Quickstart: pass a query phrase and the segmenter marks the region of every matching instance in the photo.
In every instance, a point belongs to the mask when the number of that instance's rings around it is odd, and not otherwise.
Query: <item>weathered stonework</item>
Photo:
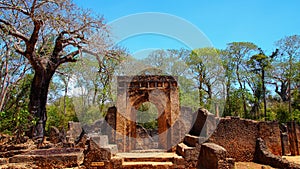
[[[116,142],[116,123],[117,109],[114,105],[113,107],[109,107],[106,115],[105,118],[106,123],[103,129],[105,134],[108,135],[109,139],[109,141],[111,144],[115,144]]]
[[[278,122],[260,122],[252,120],[242,119],[234,117],[230,117],[226,118],[221,118],[219,122],[218,127],[209,139],[209,142],[212,142],[222,146],[228,151],[229,155],[237,161],[253,161],[254,157],[255,150],[256,144],[256,139],[260,137],[266,140],[265,141],[267,146],[273,154],[278,155],[282,155],[281,140],[281,135]]]
[[[68,123],[68,130],[66,136],[67,142],[70,143],[75,143],[75,142],[82,132],[82,127],[80,122],[76,122],[70,121]]]
[[[199,157],[198,166],[199,169],[233,169],[234,167],[234,160],[232,159],[228,159],[227,156],[227,150],[222,147],[213,143],[206,143],[202,144]]]
[[[9,163],[24,163],[24,162],[36,164],[40,168],[50,169],[51,168],[60,168],[75,167],[80,166],[83,162],[84,158],[83,149],[74,148],[60,149],[62,148],[57,148],[55,149],[37,150],[33,150],[23,154],[13,156],[13,157],[9,158]]]
[[[56,144],[60,142],[61,141],[60,138],[60,133],[59,129],[55,128],[57,127],[51,126],[50,128],[49,137],[49,141],[52,143]]]
[[[298,164],[292,163],[284,159],[279,156],[274,155],[267,147],[265,142],[262,138],[258,138],[256,142],[256,146],[255,157],[254,161],[261,164],[269,165],[275,168],[294,169],[300,169],[300,165]]]
[[[300,155],[300,126],[295,123],[297,122],[288,122],[287,125],[288,130],[288,134],[290,145],[290,149],[291,155]]]
[[[116,142],[120,151],[124,151],[124,152],[132,150],[136,148],[136,117],[137,111],[140,105],[145,102],[150,102],[154,104],[157,108],[158,112],[158,125],[159,139],[158,144],[159,148],[167,150],[171,148],[172,142],[173,131],[170,129],[175,123],[179,116],[179,101],[178,86],[177,81],[174,77],[170,76],[146,75],[142,75],[138,76],[118,76],[118,85],[117,92],[118,90],[117,103],[116,128]]]

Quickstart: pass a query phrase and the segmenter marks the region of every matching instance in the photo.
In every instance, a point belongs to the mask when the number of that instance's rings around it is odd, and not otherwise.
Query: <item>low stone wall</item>
[[[261,164],[269,165],[272,167],[276,168],[293,169],[300,169],[300,165],[299,164],[291,163],[288,161],[284,159],[279,156],[274,155],[272,152],[270,152],[266,145],[265,141],[261,138],[258,138],[256,142],[256,146],[255,157],[254,161]]]
[[[228,117],[226,118],[220,118],[219,123],[216,129],[208,141],[215,143],[223,147],[228,151],[229,155],[237,161],[249,162],[254,160],[254,156],[256,144],[256,139],[260,137],[265,139],[266,144],[269,149],[273,154],[278,155],[282,155],[281,138],[280,131],[278,122],[260,122],[252,120],[242,119],[235,117]]]

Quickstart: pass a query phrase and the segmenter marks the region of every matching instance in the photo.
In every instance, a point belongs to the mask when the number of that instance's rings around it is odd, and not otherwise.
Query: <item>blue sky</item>
[[[274,42],[285,36],[296,34],[300,34],[300,0],[253,0],[249,1],[237,0],[188,0],[184,1],[174,0],[101,0],[74,0],[75,3],[84,8],[88,8],[95,12],[104,16],[107,23],[112,22],[119,18],[137,13],[152,12],[158,12],[170,14],[181,18],[192,24],[202,31],[212,43],[214,47],[224,49],[227,43],[241,41],[248,41],[256,44],[268,53],[270,53],[275,49]],[[152,35],[146,34],[139,36],[134,36],[124,40],[121,44],[128,48],[129,52],[134,52],[148,48],[179,48],[184,46],[182,43],[159,35]],[[184,32],[180,27],[175,28]],[[134,25],[138,27],[140,25]]]

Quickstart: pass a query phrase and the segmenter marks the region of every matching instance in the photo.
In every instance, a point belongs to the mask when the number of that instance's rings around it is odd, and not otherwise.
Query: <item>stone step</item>
[[[152,153],[156,152],[159,153],[166,152],[166,150],[164,149],[146,149],[144,150],[132,150],[131,153],[147,153],[152,152]]]
[[[0,165],[0,169],[30,169],[28,168],[33,169],[38,169],[42,168],[32,163],[26,162],[23,163],[9,163],[4,165]]]
[[[188,155],[192,154],[193,151],[195,151],[195,147],[190,147],[187,145],[183,143],[179,143],[176,148],[176,150],[177,154],[184,157],[184,158],[190,156]]]
[[[184,138],[184,143],[189,146],[194,147],[196,147],[199,142],[200,137],[199,136],[189,135],[191,134],[186,134]]]
[[[61,148],[54,148],[52,149],[48,149],[42,150],[44,149],[34,150],[30,151],[24,154],[16,155],[10,158],[9,159],[9,163],[22,163],[27,162],[35,164],[39,166],[46,166],[51,168],[52,167],[54,168],[58,166],[63,167],[67,167],[78,166],[82,164],[84,159],[83,149],[73,148],[59,149]]]
[[[183,142],[187,145],[191,147],[195,147],[200,144],[204,143],[206,140],[206,138],[205,137],[190,135],[191,134],[186,134],[184,138],[184,141]]]
[[[173,163],[171,162],[151,162],[145,161],[142,161],[138,162],[123,162],[122,164],[122,168],[127,169],[141,169],[139,168],[148,169],[158,169],[156,168],[164,169],[168,169],[172,167],[173,169]]]
[[[171,162],[175,164],[180,164],[184,162],[184,161],[183,157],[176,154],[177,153],[169,152],[150,152],[146,153],[117,153],[116,156],[123,159],[123,162]]]

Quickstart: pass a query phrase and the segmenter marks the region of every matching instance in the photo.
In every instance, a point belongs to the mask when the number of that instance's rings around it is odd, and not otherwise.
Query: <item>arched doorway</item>
[[[138,107],[136,115],[136,144],[135,148],[138,150],[157,149],[158,149],[158,141],[159,143],[158,136],[159,138],[158,131],[158,121],[159,113],[157,108],[156,105],[148,101],[143,103]]]
[[[171,148],[172,136],[171,127],[175,122],[179,115],[179,107],[178,90],[177,81],[174,77],[170,76],[147,75],[131,76],[122,76],[118,77],[118,86],[117,109],[118,109],[116,121],[116,142],[118,145],[119,151],[128,151],[136,149],[136,144],[137,116],[138,110],[141,105],[146,102],[150,102],[156,106],[158,113],[157,123],[158,127],[158,148],[168,150]]]

